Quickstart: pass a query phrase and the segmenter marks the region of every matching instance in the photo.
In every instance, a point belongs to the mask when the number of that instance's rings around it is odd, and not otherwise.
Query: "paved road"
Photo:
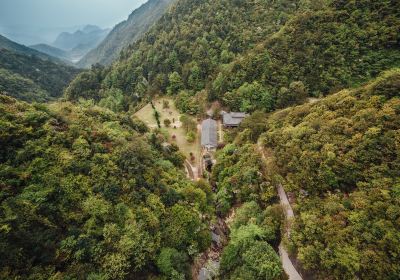
[[[294,213],[282,185],[280,183],[278,186],[278,194],[280,198],[281,204],[284,207],[286,212],[286,216],[288,219],[293,218],[294,218]]]
[[[283,244],[281,243],[279,246],[279,253],[282,264],[283,267],[286,273],[289,277],[289,280],[303,280],[301,276],[293,265],[290,259],[286,250],[285,249]]]
[[[279,246],[279,252],[284,270],[288,274],[289,278],[289,280],[302,280],[301,276],[297,271],[289,257],[283,243],[281,242]],[[288,199],[283,187],[280,183],[278,186],[278,194],[280,198],[280,202],[284,209],[287,222],[286,234],[290,237],[291,225],[292,219],[294,219],[294,213]]]
[[[279,253],[283,268],[289,277],[289,280],[303,280],[301,276],[296,269],[291,261],[285,248],[283,242],[279,246]],[[290,237],[291,223],[292,219],[294,219],[294,213],[292,208],[290,204],[283,186],[280,183],[277,187],[278,194],[280,199],[280,203],[283,207],[285,211],[285,215],[287,222],[286,234]],[[263,148],[261,143],[259,142],[257,145],[263,160],[267,160],[266,159]]]

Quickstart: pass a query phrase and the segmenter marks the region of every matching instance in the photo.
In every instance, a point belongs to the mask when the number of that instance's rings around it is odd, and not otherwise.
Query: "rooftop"
[[[237,126],[240,124],[247,115],[246,113],[238,112],[233,112],[229,113],[224,113],[223,116],[223,121],[224,125]]]
[[[202,122],[201,145],[204,147],[212,147],[216,148],[218,144],[217,135],[217,123],[215,120],[211,119],[207,119]]]

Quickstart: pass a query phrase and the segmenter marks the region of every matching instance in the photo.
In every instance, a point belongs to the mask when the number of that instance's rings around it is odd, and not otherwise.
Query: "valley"
[[[72,33],[67,32],[63,32],[58,35],[54,42],[50,45],[42,43],[42,44],[31,45],[30,48],[34,49],[41,52],[60,59],[67,63],[72,65],[76,65],[85,55],[93,49],[97,47],[106,37],[110,31],[109,29],[101,29],[100,27],[92,25],[88,25],[79,30]]]
[[[74,27],[82,20],[106,21],[101,17],[110,16],[118,24],[111,29],[85,24],[61,35],[50,44],[22,45],[0,35],[0,255],[0,279],[155,280],[376,280],[400,279],[400,2],[393,0],[327,0],[319,1],[278,0],[150,0],[127,11],[123,22],[114,9],[123,7],[123,2],[104,3],[85,9],[89,3],[77,2],[73,14],[68,11],[72,4],[62,0],[67,8],[60,14]],[[35,8],[8,2],[6,7],[28,11],[26,20],[33,20]],[[37,2],[43,13],[52,6]]]

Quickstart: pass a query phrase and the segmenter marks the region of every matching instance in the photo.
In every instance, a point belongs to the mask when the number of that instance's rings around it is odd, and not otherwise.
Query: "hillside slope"
[[[59,58],[63,60],[68,60],[69,58],[67,52],[61,49],[45,44],[39,44],[35,45],[32,45],[28,47],[38,51],[49,55],[55,57]]]
[[[318,5],[312,8],[303,6],[299,12],[277,33],[269,37],[256,48],[240,57],[229,67],[221,68],[219,76],[213,83],[214,94],[220,99],[225,99],[228,105],[235,107],[235,98],[238,94],[237,89],[245,82],[251,83],[256,81],[264,85],[277,99],[276,107],[283,107],[287,105],[285,95],[290,96],[290,83],[295,82],[302,82],[310,95],[316,97],[336,92],[344,88],[357,86],[378,75],[381,71],[400,66],[400,2],[391,0],[377,2],[368,0],[350,2],[335,0],[326,5]],[[226,97],[225,92],[232,92],[232,96]]]
[[[0,91],[3,93],[25,101],[43,101],[52,99],[61,96],[64,89],[70,82],[81,70],[62,64],[55,63],[51,60],[44,60],[34,54],[30,55],[19,53],[4,49],[0,49]]]
[[[59,59],[39,51],[17,43],[1,35],[0,36],[0,50],[4,49],[7,50],[20,54],[31,56],[35,56],[43,60],[49,60],[54,62],[57,63],[63,64],[63,62]]]
[[[259,42],[276,32],[297,9],[297,1],[284,0],[277,2],[262,1],[255,3],[244,1],[229,1],[225,0],[215,1],[201,1],[183,0],[176,3],[143,38],[123,51],[120,61],[108,68],[100,84],[92,83],[98,87],[93,89],[117,87],[126,94],[126,102],[133,104],[152,93],[171,91],[171,95],[176,95],[180,90],[187,89],[193,94],[207,87],[208,81],[218,67],[231,61],[239,54],[253,48]],[[80,94],[80,89],[71,86],[66,95],[71,96],[84,96]]]
[[[381,71],[400,65],[400,2],[392,0],[379,1],[367,0],[346,3],[340,0],[316,2],[310,1],[201,1],[181,0],[144,37],[123,52],[120,60],[107,70],[101,82],[93,84],[95,91],[114,87],[122,90],[126,96],[126,102],[133,104],[142,98],[156,93],[179,95],[180,101],[189,104],[196,104],[198,94],[206,95],[209,101],[218,100],[231,109],[251,112],[258,109],[268,111],[303,102],[309,96],[327,95],[346,87],[356,86],[375,76]],[[71,96],[81,96],[78,89],[70,88]]]
[[[144,124],[128,115],[117,115],[101,108],[88,106],[75,106],[69,103],[54,103],[50,105],[31,105],[0,95],[0,207],[0,279],[142,279],[155,278],[187,279],[189,263],[197,252],[204,250],[210,242],[207,220],[201,218],[211,214],[210,207],[212,193],[209,186],[190,182],[181,170],[183,163],[182,157],[172,145],[167,151],[162,146],[162,135],[148,134]]]
[[[264,144],[269,163],[268,170],[273,177],[282,176],[286,190],[292,192],[297,198],[294,208],[297,216],[289,238],[293,250],[305,268],[311,270],[318,279],[326,279],[328,274],[330,279],[396,279],[400,273],[400,237],[399,233],[400,199],[400,68],[385,73],[377,79],[362,87],[351,90],[345,90],[315,102],[279,111],[268,117],[263,123],[266,131],[260,138]]]
[[[122,49],[135,42],[164,14],[166,10],[175,0],[150,0],[134,11],[132,13],[127,20],[116,25],[106,38],[100,43],[100,45],[91,51],[77,63],[78,66],[84,68],[88,68],[92,65],[98,63],[105,65],[109,65],[118,58]]]

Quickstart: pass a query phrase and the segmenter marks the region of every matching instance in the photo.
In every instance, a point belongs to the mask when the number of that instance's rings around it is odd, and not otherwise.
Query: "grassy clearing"
[[[160,115],[161,127],[168,132],[169,136],[169,142],[177,144],[183,154],[190,160],[190,153],[194,154],[196,159],[193,165],[197,165],[198,160],[200,155],[200,138],[198,134],[194,143],[188,143],[186,140],[186,133],[185,129],[181,125],[180,118],[181,114],[179,112],[175,107],[173,99],[165,97],[153,100],[153,103]],[[135,114],[138,118],[144,122],[151,128],[157,128],[157,124],[151,104],[147,104],[147,105],[137,112]],[[168,119],[172,122],[169,128],[164,125],[164,119]],[[163,107],[163,101],[169,101],[169,108],[165,109]],[[177,136],[173,139],[173,135]]]

